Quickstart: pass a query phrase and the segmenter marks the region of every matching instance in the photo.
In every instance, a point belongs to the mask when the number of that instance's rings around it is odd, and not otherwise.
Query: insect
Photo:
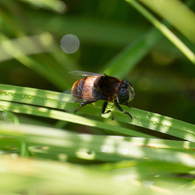
[[[71,89],[71,93],[75,100],[81,102],[81,106],[74,111],[74,114],[84,106],[88,104],[90,104],[99,100],[101,100],[105,101],[102,108],[102,114],[105,114],[111,112],[112,116],[112,120],[114,120],[114,118],[113,114],[111,110],[106,111],[106,109],[108,102],[113,102],[118,109],[122,112],[128,115],[132,119],[133,119],[130,113],[125,111],[121,108],[119,104],[125,104],[129,107],[128,102],[129,102],[134,98],[135,92],[134,94],[134,89],[129,81],[125,80],[122,80],[114,77],[108,76],[105,74],[99,74],[90,72],[78,71],[72,71],[69,73],[79,75],[85,76],[84,77],[76,81],[73,85]]]

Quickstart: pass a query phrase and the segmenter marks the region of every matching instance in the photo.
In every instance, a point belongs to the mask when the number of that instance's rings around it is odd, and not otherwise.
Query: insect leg
[[[82,102],[80,107],[75,110],[74,113],[75,113],[79,110],[84,106],[91,103],[95,102],[97,101],[84,101],[86,102]]]
[[[124,113],[129,115],[132,120],[133,118],[130,113],[123,110],[120,106],[116,100],[114,100],[114,103],[117,108]]]
[[[129,106],[128,103],[127,101],[126,106],[128,106],[130,108],[131,108],[130,104]]]
[[[112,120],[114,120],[114,118],[113,114],[111,110],[109,110],[105,112],[105,110],[107,106],[108,102],[104,102],[102,109],[102,114],[105,114],[111,112],[112,116]]]

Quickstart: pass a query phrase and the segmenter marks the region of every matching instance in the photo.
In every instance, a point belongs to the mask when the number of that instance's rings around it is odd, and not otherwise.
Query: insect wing
[[[72,88],[69,88],[69,89],[61,93],[58,97],[58,101],[63,102],[72,102],[70,103],[78,102],[82,102],[85,100],[81,99],[81,97],[75,94],[74,93],[74,97],[73,95],[71,91],[72,91]]]
[[[72,95],[72,88],[69,89],[61,93],[58,97],[58,101],[63,102],[70,102],[74,103],[75,102],[84,102],[84,101],[89,99],[89,96],[87,95],[80,95],[75,93],[75,94],[73,93]],[[81,91],[83,92],[79,94],[85,94],[83,93],[84,91],[80,88],[78,87],[80,86],[75,86],[78,88],[76,89]],[[95,98],[90,98],[91,101],[96,101],[99,99]],[[88,90],[87,94],[89,92]],[[87,89],[90,90],[92,89]]]
[[[75,75],[88,76],[102,76],[105,74],[100,74],[91,72],[81,71],[71,71],[68,73]]]
[[[61,93],[60,94],[58,97],[58,101],[63,102],[75,102],[75,100],[71,93],[71,88]]]

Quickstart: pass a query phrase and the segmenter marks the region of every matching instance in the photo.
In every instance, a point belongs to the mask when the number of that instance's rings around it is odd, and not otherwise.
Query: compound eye
[[[129,98],[129,94],[127,90],[123,88],[119,89],[117,96],[117,102],[122,104],[128,102]]]

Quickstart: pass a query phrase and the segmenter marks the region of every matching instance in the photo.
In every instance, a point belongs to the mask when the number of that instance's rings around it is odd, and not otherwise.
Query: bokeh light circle
[[[69,54],[75,53],[79,48],[80,44],[80,42],[77,36],[76,36],[72,34],[68,34],[66,35],[61,39],[60,44],[61,47],[63,51]]]

